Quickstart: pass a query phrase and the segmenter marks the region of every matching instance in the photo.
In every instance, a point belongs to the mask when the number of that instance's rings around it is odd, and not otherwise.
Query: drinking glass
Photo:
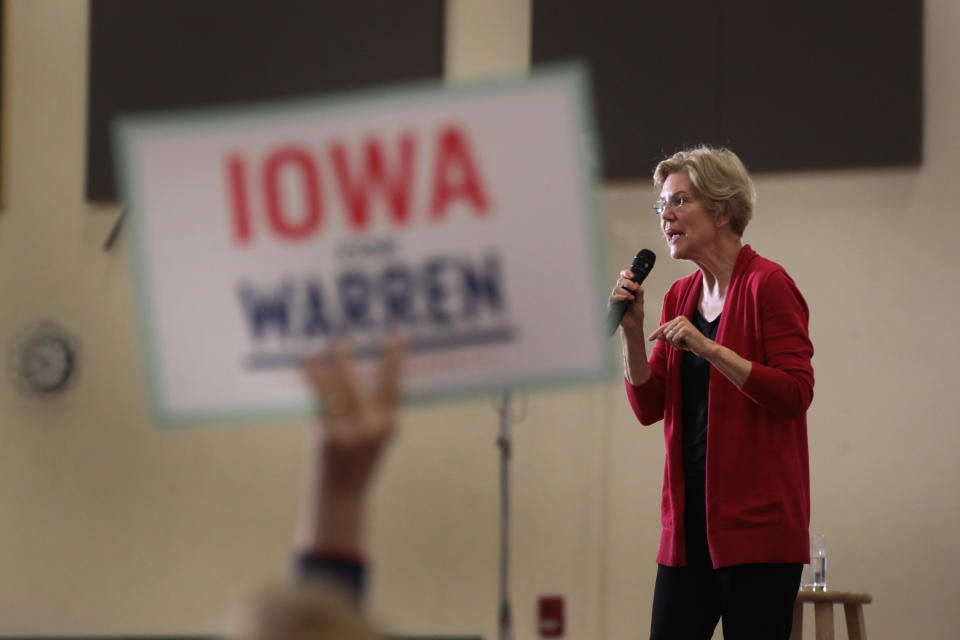
[[[801,588],[810,590],[821,591],[826,591],[826,565],[827,559],[825,534],[820,534],[812,533],[810,536],[810,562],[804,565],[801,580]]]

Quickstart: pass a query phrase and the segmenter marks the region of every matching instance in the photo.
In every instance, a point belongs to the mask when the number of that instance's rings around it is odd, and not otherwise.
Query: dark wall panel
[[[785,6],[759,0],[741,0],[725,5],[724,25],[722,95],[720,103],[723,137],[757,168],[772,170],[916,164],[922,160],[922,6],[920,1],[879,3],[844,2],[815,0]]]
[[[685,2],[682,16],[668,3],[642,3],[617,0],[534,0],[532,20],[532,60],[534,64],[580,59],[589,63],[595,99],[594,108],[602,146],[604,176],[612,178],[636,177],[639,171],[649,173],[652,164],[681,140],[688,144],[716,139],[720,127],[715,98],[719,90],[717,69],[713,62],[718,42],[719,3],[714,0],[691,0]]]
[[[694,0],[682,3],[628,3],[615,0],[533,0],[532,58],[534,64],[581,58],[589,64],[593,77],[597,118],[603,153],[604,176],[610,179],[647,178],[658,158],[696,143],[724,144],[736,150],[752,171],[765,171],[835,167],[916,164],[922,160],[922,0],[902,0],[890,3],[814,0],[788,4],[757,0],[708,1]]]
[[[352,0],[348,2],[308,2],[293,0],[91,0],[90,11],[88,138],[86,197],[92,200],[108,200],[116,198],[109,134],[109,122],[118,113],[181,108],[348,90],[380,84],[442,78],[443,52],[444,0]]]

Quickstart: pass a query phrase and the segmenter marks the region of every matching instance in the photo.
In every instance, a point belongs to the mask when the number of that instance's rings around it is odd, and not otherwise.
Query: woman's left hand
[[[690,351],[701,357],[706,358],[709,348],[715,343],[704,336],[690,321],[687,317],[681,315],[664,323],[648,337],[648,341],[662,340],[677,349]]]

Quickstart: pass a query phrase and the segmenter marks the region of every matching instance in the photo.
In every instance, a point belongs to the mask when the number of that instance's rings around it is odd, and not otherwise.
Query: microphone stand
[[[512,451],[510,406],[511,394],[510,390],[504,390],[499,408],[500,420],[500,434],[496,442],[500,452],[500,593],[498,622],[499,640],[511,640],[513,636],[511,607],[508,590],[509,554],[509,464]]]

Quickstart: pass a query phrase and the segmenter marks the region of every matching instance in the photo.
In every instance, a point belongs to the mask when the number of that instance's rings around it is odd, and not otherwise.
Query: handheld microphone
[[[634,275],[632,281],[640,285],[648,275],[652,269],[656,260],[655,254],[651,251],[647,249],[642,249],[635,255],[630,269]],[[608,323],[611,335],[615,333],[621,322],[629,306],[634,301],[628,300],[620,300],[611,305],[608,312]]]

